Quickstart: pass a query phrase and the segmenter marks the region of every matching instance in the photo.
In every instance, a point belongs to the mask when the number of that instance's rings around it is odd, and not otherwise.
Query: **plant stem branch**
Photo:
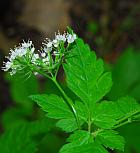
[[[124,118],[121,119],[117,121],[117,124],[122,124],[120,123],[126,120],[139,113],[140,113],[140,110],[138,110],[129,115],[124,117]]]
[[[80,129],[80,125],[78,115],[76,109],[75,111],[75,107],[72,101],[71,100],[66,94],[57,81],[55,77],[50,79],[53,81],[60,91],[65,99],[68,103],[72,110],[76,119],[79,130]]]

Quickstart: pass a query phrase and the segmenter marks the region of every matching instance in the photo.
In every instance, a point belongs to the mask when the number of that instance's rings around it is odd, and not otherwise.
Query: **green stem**
[[[56,76],[51,75],[53,76],[51,77],[45,73],[35,68],[34,69],[35,71],[39,73],[45,77],[46,77],[52,80],[58,88],[62,94],[65,99],[68,103],[72,110],[76,119],[78,127],[80,130],[80,125],[78,115],[76,110],[75,109],[73,102],[71,100],[66,94],[59,84],[56,79]]]
[[[88,124],[88,132],[91,132],[91,124],[92,124],[90,119],[89,117]]]
[[[115,126],[114,126],[113,130],[114,129],[118,128],[126,124],[131,123],[131,120],[128,119],[128,120],[122,123]]]
[[[129,115],[124,117],[124,118],[121,119],[117,121],[117,125],[118,123],[120,126],[121,122],[122,122],[126,120],[139,113],[140,113],[140,110],[138,110]]]
[[[131,116],[135,115],[140,112],[139,110],[137,111],[132,114],[130,114],[130,115],[123,118],[119,120],[118,121],[117,125],[112,128],[112,129],[116,129],[122,126],[132,122],[131,118],[129,117],[133,117]],[[92,133],[92,134],[95,138],[97,134],[103,131],[104,131],[104,129],[100,129]],[[124,121],[124,122],[123,123],[123,121]]]
[[[72,110],[76,119],[78,127],[80,130],[80,125],[78,115],[76,110],[75,109],[73,102],[71,100],[66,94],[57,81],[55,77],[50,79],[56,84],[56,85],[62,94],[65,99],[68,103]]]

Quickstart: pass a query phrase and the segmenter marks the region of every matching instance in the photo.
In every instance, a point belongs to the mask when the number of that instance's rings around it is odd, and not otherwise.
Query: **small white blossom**
[[[31,49],[31,53],[33,54],[35,50],[35,48],[33,46]]]
[[[59,52],[58,51],[54,51],[53,54],[55,55],[59,55]]]
[[[43,51],[41,54],[42,57],[45,57],[46,55],[45,51],[44,53]]]
[[[49,62],[50,59],[48,55],[47,57],[42,60],[44,62]]]
[[[55,38],[56,40],[65,42],[66,40],[66,34],[64,33],[63,35],[59,33],[56,35],[55,34]]]
[[[47,53],[52,51],[52,47],[50,48],[46,47],[45,46],[43,50],[45,50],[43,51]]]
[[[51,48],[53,44],[51,41],[46,44],[48,48]]]
[[[24,40],[22,44],[21,43],[22,47],[27,48],[31,47],[32,45],[32,41],[28,41],[27,44]]]
[[[33,54],[31,62],[32,61],[34,64],[38,58],[39,60],[39,54]]]
[[[34,75],[38,75],[39,73],[38,72],[34,72]]]
[[[2,67],[2,70],[7,71],[12,67],[13,63],[9,61],[5,63],[4,61],[5,67]]]
[[[67,42],[69,43],[73,43],[76,39],[76,34],[68,34],[67,37]]]
[[[56,39],[54,39],[53,42],[54,47],[56,47],[57,48],[59,44],[58,40]]]
[[[21,47],[17,48],[16,47],[14,52],[16,53],[14,53],[16,57],[20,57],[24,56],[27,52],[27,50]]]

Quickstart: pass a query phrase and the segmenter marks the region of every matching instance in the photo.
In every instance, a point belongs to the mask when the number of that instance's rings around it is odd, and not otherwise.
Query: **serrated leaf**
[[[77,123],[75,118],[65,118],[67,119],[62,119],[57,122],[56,125],[56,126],[60,128],[64,131],[69,132],[71,132],[77,129],[78,128]]]
[[[85,144],[91,142],[93,142],[93,139],[91,135],[88,131],[81,130],[77,130],[79,131],[76,131],[72,134],[70,136],[67,140],[67,142],[74,143],[79,145],[80,143],[80,145]]]
[[[34,101],[37,102],[37,103],[44,111],[48,113],[47,116],[55,119],[71,118],[74,118],[74,116],[68,105],[63,99],[63,98],[60,97],[56,95],[50,94],[52,95],[48,95],[42,94],[44,95],[33,95],[29,97]]]
[[[60,152],[67,152],[67,151],[72,149],[73,148],[80,146],[84,144],[87,144],[93,142],[93,139],[91,135],[88,131],[81,130],[77,130],[79,131],[76,131],[72,134],[70,136],[67,140],[68,143],[69,141],[69,143],[65,145],[61,148]]]
[[[140,104],[136,102],[136,100],[134,98],[126,96],[121,98],[115,102],[103,101],[103,102],[99,104],[98,109],[98,111],[117,120],[124,118],[130,118],[134,117],[135,119],[135,116],[139,116],[140,110]]]
[[[108,152],[103,146],[98,143],[96,143],[96,140],[95,142],[84,144],[79,146],[75,146],[62,150],[60,150],[60,153],[108,153]]]
[[[137,115],[137,113],[140,113],[140,104],[136,102],[136,100],[134,98],[130,97],[126,96],[128,97],[123,97],[119,99],[116,103],[116,107],[118,107],[118,112],[119,110],[118,114],[121,116],[119,116],[120,118],[123,117],[128,117],[126,116],[131,117]]]
[[[110,129],[116,124],[116,120],[110,117],[105,115],[106,114],[100,114],[99,116],[99,114],[96,116],[94,116],[93,121],[94,124],[99,127],[105,129]]]
[[[124,151],[124,149],[125,141],[123,137],[119,135],[117,131],[111,130],[104,130],[101,132],[99,132],[98,136],[97,134],[97,139],[99,139],[102,144],[106,147],[113,149],[117,149],[123,151]]]
[[[67,132],[71,132],[77,129],[78,128],[77,123],[77,122],[73,113],[67,103],[60,97],[56,95],[50,94],[52,95],[46,95],[42,94],[44,95],[34,95],[29,97],[36,102],[37,102],[37,103],[44,111],[48,113],[47,116],[51,118],[58,119],[60,119],[56,124],[58,127]],[[81,124],[84,122],[80,121]]]
[[[109,91],[112,85],[112,82],[110,73],[107,73],[103,74],[104,71],[103,64],[102,60],[97,60],[94,52],[91,52],[91,51],[87,44],[86,46],[84,43],[81,39],[77,39],[79,40],[76,40],[76,45],[71,51],[69,56],[73,58],[69,58],[66,60],[67,62],[64,66],[65,74],[66,72],[67,83],[70,89],[85,103],[91,106],[93,106],[95,102],[96,102],[102,99]]]
[[[79,118],[84,121],[87,122],[88,117],[88,113],[86,112],[88,112],[88,108],[85,106],[83,102],[77,101],[75,103],[75,108],[77,111]]]
[[[112,113],[111,116],[109,112],[108,114],[108,112],[105,108],[106,105],[103,104],[107,104],[105,103],[98,103],[97,105],[96,103],[96,108],[97,109],[93,110],[92,116],[92,120],[95,125],[104,129],[109,129],[113,127],[116,123],[116,120],[112,117]],[[110,109],[112,112],[112,109],[110,107],[111,107],[110,104],[112,103],[107,103],[109,105],[107,105],[109,108],[106,109]]]

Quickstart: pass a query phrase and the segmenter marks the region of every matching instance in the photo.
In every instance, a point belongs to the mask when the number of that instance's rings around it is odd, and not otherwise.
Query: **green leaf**
[[[83,102],[77,101],[75,103],[75,108],[77,111],[79,118],[84,121],[87,122],[88,117],[88,113],[86,112],[88,112],[88,108],[85,106]]]
[[[110,129],[116,124],[116,120],[110,117],[105,114],[99,114],[95,116],[94,115],[93,122],[94,124],[99,127],[105,129]]]
[[[94,142],[80,145],[76,145],[72,147],[72,146],[68,148],[64,149],[62,147],[62,150],[60,150],[60,153],[108,153],[108,151],[99,143],[97,143],[96,141]]]
[[[109,105],[113,103],[105,102],[100,102],[102,103],[98,103],[96,104],[96,108],[97,109],[93,110],[92,116],[92,120],[95,125],[104,129],[109,129],[113,127],[116,123],[116,121],[112,116],[112,114],[107,111],[108,109],[112,111],[113,109],[114,108]],[[107,110],[106,108],[106,104],[108,104],[107,106]]]
[[[63,119],[59,120],[56,124],[56,126],[67,132],[71,132],[77,129],[78,127],[77,128],[77,123],[75,118],[66,118],[68,119]]]
[[[52,95],[48,95],[42,94],[44,95],[33,95],[29,97],[34,101],[37,102],[37,103],[44,111],[48,113],[47,116],[55,119],[73,118],[74,118],[74,116],[67,103],[60,97],[56,95],[50,94]]]
[[[116,107],[118,107],[118,113],[120,118],[125,117],[127,118],[128,116],[128,118],[136,115],[139,113],[140,113],[140,104],[136,102],[136,100],[134,98],[130,97],[126,96],[128,97],[123,97],[119,99],[116,103]]]
[[[76,131],[75,130],[74,134],[71,134],[69,138],[67,140],[69,143],[65,145],[61,148],[60,152],[67,152],[67,151],[79,146],[84,145],[82,144],[87,144],[93,142],[93,139],[91,135],[88,131],[80,130]]]
[[[46,134],[50,129],[53,126],[48,124],[47,124],[46,120],[41,120],[43,121],[33,121],[35,122],[21,124],[17,126],[11,128],[3,134],[0,138],[0,152],[3,153],[35,153],[36,151],[37,146],[36,142],[33,138],[33,136],[35,136],[39,134],[44,133]]]
[[[111,130],[103,130],[103,131],[98,133],[97,138],[98,139],[99,139],[102,144],[106,147],[113,149],[117,149],[123,151],[124,151],[124,149],[125,141],[123,137],[119,135],[117,131]]]
[[[125,50],[125,51],[119,58],[116,63],[113,67],[112,74],[113,82],[114,82],[110,93],[108,95],[110,100],[115,100],[119,97],[122,96],[126,96],[124,95],[128,94],[133,97],[137,99],[138,100],[140,100],[140,96],[139,92],[140,88],[140,68],[139,70],[140,64],[140,55],[139,50],[135,50],[131,47],[130,47]]]
[[[115,102],[111,102],[103,101],[99,106],[100,113],[101,111],[105,114],[115,119],[120,120],[124,118],[126,119],[135,117],[136,116],[140,116],[137,114],[140,114],[140,104],[136,102],[137,101],[133,98],[128,96],[121,98]]]
[[[133,98],[126,96],[128,97],[123,97],[118,100],[115,102],[106,101],[102,101],[102,102],[96,105],[96,109],[94,111],[92,116],[94,124],[95,124],[100,127],[106,129],[112,128],[114,125],[119,124],[124,121],[130,119],[130,123],[133,119],[138,119],[140,112],[140,106]]]
[[[96,58],[96,56],[94,52],[92,52],[88,46],[89,45],[84,44],[84,43],[81,39],[77,39],[76,41],[76,45],[71,50],[69,56],[72,58],[69,58],[65,61],[68,63],[64,64],[64,68],[66,75],[68,87],[87,105],[93,106],[94,104],[95,103],[102,99],[109,91],[112,85],[112,82],[110,73],[103,73],[104,71],[103,65],[103,61],[99,59],[98,61]]]
[[[93,141],[92,138],[91,134],[87,131],[81,130],[77,130],[79,131],[76,131],[72,134],[70,136],[67,140],[67,142],[78,144],[82,145],[83,144],[88,143]]]
[[[78,128],[77,123],[77,122],[73,113],[67,103],[60,97],[56,95],[50,94],[52,95],[48,95],[42,94],[44,95],[33,95],[29,97],[36,102],[37,102],[37,103],[44,111],[48,113],[47,116],[51,118],[57,119],[61,119],[56,123],[58,124],[55,124],[63,130],[67,132],[71,132],[77,129]],[[83,123],[81,122],[80,122],[81,124]]]

